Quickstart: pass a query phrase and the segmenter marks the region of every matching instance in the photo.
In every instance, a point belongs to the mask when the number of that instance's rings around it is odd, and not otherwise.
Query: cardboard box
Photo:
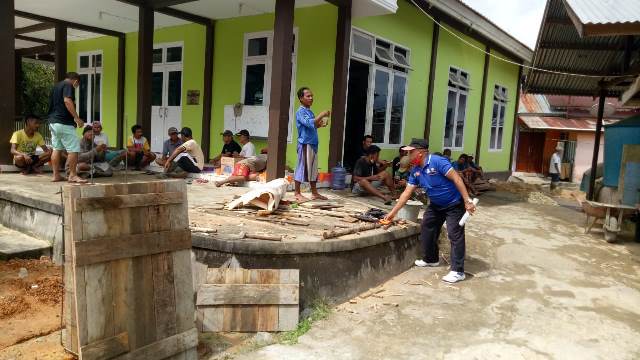
[[[221,157],[220,164],[221,162],[221,174],[224,175],[228,176],[232,174],[235,166],[238,162],[242,160],[243,159],[231,157]]]

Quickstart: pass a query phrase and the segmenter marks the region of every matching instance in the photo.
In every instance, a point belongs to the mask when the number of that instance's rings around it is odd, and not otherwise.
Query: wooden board
[[[298,323],[299,307],[299,270],[295,269],[278,270],[266,269],[212,268],[208,270],[203,284],[197,290],[197,315],[198,327],[204,331],[238,331],[243,332],[266,331],[286,331],[295,329]]]
[[[182,181],[85,186],[68,186],[64,188],[65,222],[65,347],[78,355],[80,359],[197,359],[197,332],[195,328],[195,310],[193,300],[193,281],[191,275],[191,244],[188,226],[186,187]]]

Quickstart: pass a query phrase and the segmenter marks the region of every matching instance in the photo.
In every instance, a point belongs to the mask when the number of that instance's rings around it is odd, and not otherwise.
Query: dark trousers
[[[193,162],[193,161],[185,156],[182,156],[177,162],[178,167],[179,167],[183,170],[189,173],[200,173],[201,171]]]
[[[458,203],[444,207],[440,207],[430,204],[424,214],[421,226],[421,240],[423,244],[424,254],[424,261],[430,263],[434,263],[439,261],[439,255],[438,238],[443,224],[446,219],[448,237],[451,245],[451,252],[450,256],[451,262],[451,271],[464,272],[465,242],[465,234],[464,227],[459,225],[459,221],[466,211],[463,202]]]

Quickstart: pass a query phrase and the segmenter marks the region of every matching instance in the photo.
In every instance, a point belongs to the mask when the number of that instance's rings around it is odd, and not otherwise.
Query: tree
[[[22,94],[21,98],[22,104],[22,116],[31,113],[43,117],[47,116],[49,104],[49,98],[54,82],[54,67],[45,63],[22,61],[22,83],[21,81]]]

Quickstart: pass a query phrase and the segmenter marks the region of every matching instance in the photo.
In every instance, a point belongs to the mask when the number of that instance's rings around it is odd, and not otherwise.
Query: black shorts
[[[16,164],[15,165],[15,160],[13,164],[20,168],[26,168],[30,167],[34,165],[40,161],[40,159],[39,155],[37,155],[33,154],[35,155],[30,155],[30,157],[32,161],[32,163],[28,165],[26,163],[24,167],[21,167]]]
[[[194,163],[191,159],[186,156],[182,156],[177,162],[178,167],[179,167],[183,170],[189,173],[200,173],[201,171]]]

